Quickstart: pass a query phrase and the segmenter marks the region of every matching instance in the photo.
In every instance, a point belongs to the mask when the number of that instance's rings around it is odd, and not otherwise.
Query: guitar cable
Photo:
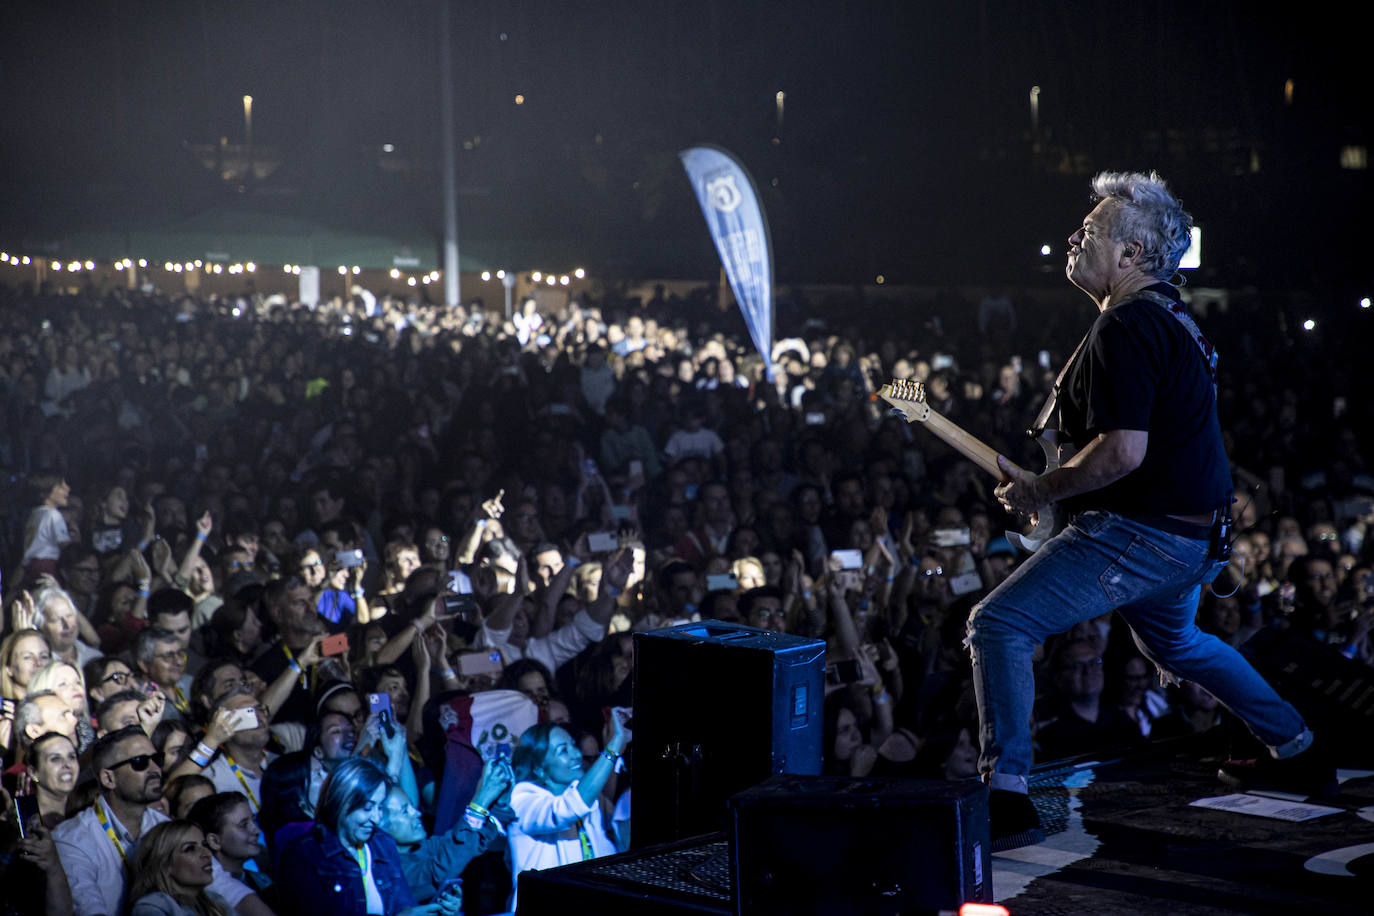
[[[1218,592],[1213,589],[1214,596],[1218,598],[1230,598],[1237,594],[1244,581],[1247,559],[1244,555],[1240,555],[1240,573],[1237,577],[1236,583],[1231,592],[1224,594]],[[1248,488],[1249,493],[1246,503],[1236,515],[1243,516],[1245,511],[1252,505],[1254,497],[1260,488],[1261,483],[1256,483]],[[1227,544],[1227,552],[1231,554],[1234,543],[1239,537],[1241,532],[1237,531],[1230,538]]]

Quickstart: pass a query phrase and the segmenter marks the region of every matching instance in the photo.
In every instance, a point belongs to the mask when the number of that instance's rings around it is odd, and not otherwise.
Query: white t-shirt
[[[578,782],[574,782],[558,797],[537,783],[521,781],[512,788],[510,804],[517,818],[508,828],[508,863],[517,887],[520,872],[532,869],[543,869],[585,860],[578,826],[589,841],[592,859],[614,854],[618,851],[606,835],[599,803],[588,805],[578,792]],[[513,892],[510,909],[515,910],[516,900]]]
[[[33,559],[55,560],[59,557],[62,546],[70,541],[70,534],[64,518],[57,508],[47,506],[37,506],[30,514],[26,528],[34,530],[34,535],[23,555],[22,562],[26,564]]]

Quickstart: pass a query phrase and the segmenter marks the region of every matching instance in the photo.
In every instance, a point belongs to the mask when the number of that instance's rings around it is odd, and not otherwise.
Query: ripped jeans
[[[1165,532],[1116,513],[1096,509],[1079,514],[1065,530],[1049,541],[978,605],[970,616],[966,644],[971,653],[981,739],[980,771],[991,788],[1025,792],[1032,759],[1030,720],[1035,689],[1032,653],[1046,638],[1113,609],[1128,624],[1141,651],[1169,680],[1186,679],[1200,684],[1245,722],[1254,735],[1281,757],[1301,749],[1311,740],[1300,714],[1273,689],[1234,648],[1195,626],[1201,586],[1217,576],[1224,564],[1207,558],[1207,542]]]

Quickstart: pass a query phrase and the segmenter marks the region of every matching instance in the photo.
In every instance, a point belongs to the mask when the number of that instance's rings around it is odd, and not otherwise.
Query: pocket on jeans
[[[1099,577],[1099,583],[1108,599],[1118,605],[1133,601],[1156,590],[1162,585],[1188,569],[1188,565],[1167,553],[1144,538],[1137,535],[1115,561],[1107,567]]]

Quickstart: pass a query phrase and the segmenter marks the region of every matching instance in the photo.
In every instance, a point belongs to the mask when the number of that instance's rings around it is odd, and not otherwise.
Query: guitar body
[[[924,384],[916,381],[893,380],[880,388],[876,395],[901,413],[908,423],[922,423],[938,437],[1001,482],[1004,476],[997,462],[998,452],[933,410],[925,400]],[[1033,552],[1065,527],[1065,516],[1058,504],[1051,504],[1032,517],[1033,528],[1027,533],[1007,532],[1008,540],[1027,552]],[[1046,465],[1042,475],[1058,468],[1067,457],[1067,447],[1058,443],[1058,430],[1046,429],[1035,440],[1045,454]]]

